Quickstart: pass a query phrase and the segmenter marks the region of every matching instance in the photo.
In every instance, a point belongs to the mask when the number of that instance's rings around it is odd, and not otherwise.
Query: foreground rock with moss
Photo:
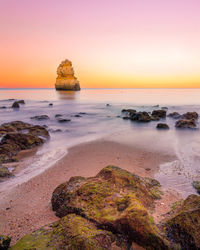
[[[72,177],[69,181],[58,186],[53,193],[52,198],[52,208],[61,219],[54,223],[46,226],[22,238],[12,249],[84,249],[88,250],[99,249],[134,249],[131,244],[136,243],[146,249],[199,249],[200,229],[200,197],[195,195],[189,196],[185,201],[179,202],[178,206],[174,209],[160,225],[156,225],[153,219],[152,214],[155,204],[155,200],[160,199],[162,194],[159,182],[153,179],[140,177],[129,172],[114,166],[108,166],[100,171],[95,177],[88,178],[80,177]]]

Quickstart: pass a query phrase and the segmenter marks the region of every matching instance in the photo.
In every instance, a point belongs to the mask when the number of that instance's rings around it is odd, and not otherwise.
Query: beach
[[[41,174],[1,194],[0,203],[0,229],[1,233],[11,236],[13,244],[20,238],[26,234],[30,233],[44,225],[58,220],[51,208],[51,199],[52,193],[57,186],[62,183],[68,181],[71,176],[80,176],[89,177],[94,176],[103,168],[108,165],[116,165],[133,173],[145,177],[154,177],[154,175],[158,170],[160,164],[174,159],[174,155],[158,154],[154,152],[142,150],[137,148],[120,143],[110,141],[105,139],[95,141],[84,143],[74,147],[70,148],[68,154],[61,159],[55,164]],[[170,205],[182,197],[176,192],[165,189],[163,198],[157,202],[156,209],[154,216],[155,220],[158,221],[162,218],[162,214],[164,214],[170,210]],[[30,160],[30,158],[24,158],[25,162]],[[34,155],[30,157],[34,160]]]

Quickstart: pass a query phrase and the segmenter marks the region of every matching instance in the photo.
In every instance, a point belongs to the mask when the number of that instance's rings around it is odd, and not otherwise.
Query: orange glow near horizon
[[[83,1],[79,0],[60,1],[46,0],[41,1],[7,0],[1,4],[3,13],[0,17],[0,23],[2,23],[0,55],[0,88],[53,88],[56,77],[56,70],[60,62],[65,59],[71,60],[77,77],[80,82],[82,88],[200,88],[200,17],[199,12],[200,4],[199,0],[170,0],[165,3],[157,0],[143,0],[139,1],[133,0],[105,0],[97,1],[87,0]]]

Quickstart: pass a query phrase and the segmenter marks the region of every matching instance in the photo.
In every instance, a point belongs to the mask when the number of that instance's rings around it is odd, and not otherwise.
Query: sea
[[[50,138],[37,152],[33,162],[27,168],[23,170],[14,177],[4,182],[0,183],[0,191],[5,188],[12,187],[28,180],[44,171],[55,163],[65,155],[67,154],[69,148],[78,144],[91,141],[102,138],[113,141],[158,153],[171,154],[176,156],[174,160],[160,165],[158,173],[155,176],[165,188],[173,188],[185,197],[190,194],[196,192],[192,186],[192,181],[196,180],[200,180],[200,135],[199,124],[197,121],[197,129],[189,130],[179,130],[175,128],[175,124],[176,120],[168,117],[162,121],[169,125],[170,129],[166,131],[162,131],[155,129],[158,122],[142,123],[138,123],[123,119],[122,109],[132,108],[138,111],[144,111],[151,112],[156,109],[165,108],[168,113],[176,111],[182,114],[189,111],[195,111],[200,115],[200,89],[88,89],[84,88],[80,91],[76,92],[64,91],[57,91],[53,89],[0,89],[0,124],[17,120],[47,126],[50,134]],[[21,105],[19,110],[15,110],[11,108],[13,101],[22,99],[25,101],[25,105]],[[39,115],[48,115],[50,119],[39,121],[30,118]],[[63,118],[70,119],[70,122],[62,123],[58,122],[58,113]],[[7,108],[2,109],[3,105]]]

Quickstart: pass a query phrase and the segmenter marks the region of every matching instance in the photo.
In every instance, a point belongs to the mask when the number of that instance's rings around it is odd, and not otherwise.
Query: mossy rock
[[[160,185],[158,181],[148,178],[142,178],[118,167],[112,166],[108,166],[99,172],[95,177],[89,178],[84,178],[78,177],[58,186],[53,193],[52,198],[52,206],[55,211],[57,216],[62,217],[70,213],[74,213],[94,222],[101,228],[118,233],[128,240],[128,242],[135,242],[147,249],[168,249],[168,243],[162,236],[155,224],[152,218],[151,213],[154,206],[154,201],[161,197]]]
[[[187,199],[183,201],[175,208],[173,212],[164,224],[164,229],[166,230],[168,238],[169,239],[180,245],[180,249],[193,249],[195,250],[200,249],[200,196],[194,195],[190,195]]]
[[[8,250],[10,245],[11,239],[10,237],[4,235],[0,235],[0,249],[3,250]]]
[[[193,186],[200,195],[200,181],[193,181],[192,186],[193,184]]]
[[[112,245],[116,243],[116,237],[110,232],[97,228],[94,224],[83,218],[74,214],[71,214],[64,217],[57,222],[50,225],[42,228],[36,231],[31,234],[24,237],[20,240],[11,248],[13,250],[34,249],[38,250],[51,249],[61,250],[59,249],[76,250],[101,250],[112,249]]]
[[[0,166],[0,178],[5,177],[11,177],[12,175],[12,174],[7,167],[3,166]]]

